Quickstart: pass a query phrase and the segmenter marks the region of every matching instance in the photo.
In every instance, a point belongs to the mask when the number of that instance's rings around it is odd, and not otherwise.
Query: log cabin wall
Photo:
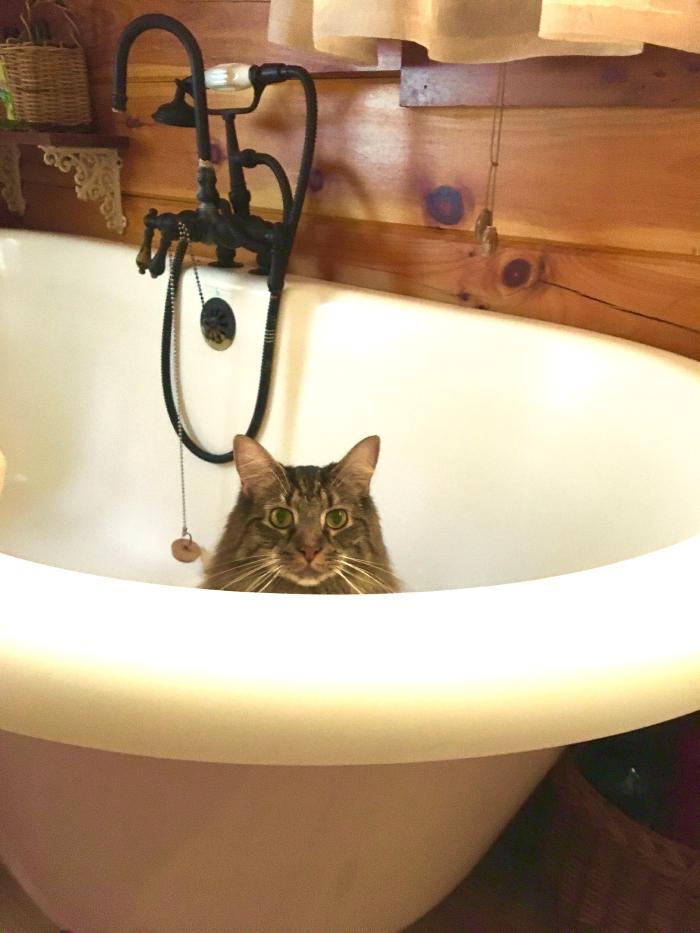
[[[188,73],[182,47],[165,32],[151,32],[136,40],[129,62],[129,114],[111,113],[111,64],[117,36],[128,20],[154,7],[183,21],[199,40],[207,66],[222,61],[297,61],[318,75],[319,130],[314,170],[292,263],[292,271],[331,280],[553,321],[625,337],[700,359],[700,107],[560,106],[508,107],[505,113],[496,206],[500,245],[496,255],[484,258],[471,233],[484,200],[493,112],[488,107],[401,107],[398,55],[390,47],[378,70],[336,77],[318,73],[339,67],[332,60],[308,58],[265,42],[267,0],[163,0],[147,6],[137,0],[70,0],[86,47],[97,131],[130,136],[122,174],[122,195],[128,226],[123,238],[108,233],[96,205],[75,200],[71,177],[42,164],[39,149],[22,147],[22,173],[27,212],[19,222],[3,209],[0,223],[140,243],[143,217],[149,207],[174,211],[193,206],[196,167],[194,131],[155,124],[150,114],[173,95],[173,78]],[[294,179],[303,129],[303,98],[296,84],[269,88],[257,113],[238,121],[240,144],[276,154]],[[273,218],[279,197],[270,175],[262,169],[247,173],[256,211]],[[4,0],[0,24],[16,23],[20,0]],[[224,156],[223,123],[212,118],[210,131],[220,155]],[[224,161],[219,172],[219,190],[227,190]],[[685,64],[688,74],[698,70],[696,62]],[[667,75],[660,69],[654,76],[661,83]]]

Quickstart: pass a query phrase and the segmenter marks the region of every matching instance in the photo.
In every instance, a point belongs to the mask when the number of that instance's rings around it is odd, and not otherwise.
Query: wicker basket
[[[557,889],[561,929],[571,933],[688,933],[700,930],[700,851],[668,839],[629,818],[597,792],[581,774],[570,754],[565,754],[550,774],[557,801],[544,852],[544,870]]]
[[[55,7],[62,13],[67,35],[67,43],[38,43],[32,40],[31,20],[38,0],[27,0],[22,21],[24,28],[24,38],[0,43],[0,61],[4,68],[8,88],[12,97],[17,122],[25,126],[44,129],[56,128],[89,129],[91,124],[91,112],[85,54],[78,40],[75,24],[65,6]]]

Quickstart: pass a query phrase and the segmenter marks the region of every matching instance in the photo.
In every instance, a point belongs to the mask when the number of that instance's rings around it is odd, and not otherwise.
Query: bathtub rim
[[[547,578],[466,589],[358,597],[227,593],[116,579],[62,569],[0,554],[0,588],[11,611],[0,617],[1,729],[59,742],[153,757],[249,764],[383,764],[486,756],[561,746],[662,721],[700,709],[700,612],[694,604],[700,541],[700,534],[662,549],[605,566]],[[253,625],[221,617],[220,606],[236,604],[240,612],[258,610]],[[148,630],[135,615],[136,607],[152,614]],[[96,606],[109,625],[94,627]],[[193,628],[192,599],[203,610]],[[404,608],[420,612],[420,620],[405,618]],[[363,599],[363,616],[357,620],[357,598]],[[625,613],[616,630],[610,619]],[[274,613],[284,599],[284,619]]]
[[[556,746],[645,725],[700,708],[700,612],[694,611],[700,535],[673,545],[605,566],[531,581],[394,596],[362,597],[374,608],[352,623],[352,635],[362,631],[365,645],[377,652],[364,669],[337,669],[338,656],[325,641],[324,599],[347,604],[356,597],[295,596],[295,627],[307,649],[323,644],[305,681],[288,675],[294,661],[309,662],[283,630],[266,618],[266,634],[252,628],[248,648],[266,648],[265,639],[276,635],[287,681],[271,680],[263,669],[249,679],[246,693],[232,684],[211,684],[220,667],[185,652],[192,627],[189,593],[213,606],[222,599],[275,601],[275,595],[224,594],[94,576],[0,554],[0,589],[4,597],[0,628],[0,729],[56,741],[160,757],[258,764],[374,764],[481,756]],[[559,653],[532,657],[528,677],[517,666],[528,654],[511,623],[510,669],[480,666],[478,661],[495,657],[501,635],[481,631],[477,655],[461,670],[455,670],[460,651],[472,650],[470,622],[478,607],[487,619],[533,615],[533,637],[551,636]],[[168,668],[138,655],[139,637],[145,635],[132,615],[138,587],[148,587],[155,614],[164,612],[163,636],[179,631],[180,654]],[[560,330],[697,365],[689,358],[620,338],[549,322],[469,309],[470,315],[505,318],[523,327]],[[386,607],[409,599],[420,605],[436,639],[439,633],[452,650],[440,656],[422,640],[426,626],[410,629],[387,617]],[[90,615],[96,605],[113,620],[108,630],[122,653],[131,648],[133,664],[117,667],[105,641],[93,638]],[[10,230],[0,232],[0,240],[49,238],[132,251],[128,244],[66,234]],[[562,637],[555,622],[572,614],[591,630],[586,645]],[[616,633],[605,610],[612,606],[637,620]],[[604,644],[605,635],[616,636],[615,653],[596,659],[589,640]],[[211,626],[196,620],[202,646],[213,643]],[[331,288],[333,284],[292,275],[289,282]],[[578,664],[557,667],[557,660],[578,649]],[[432,682],[415,665],[429,660],[435,669]],[[410,634],[410,652],[405,644],[398,670],[396,648]],[[181,680],[183,657],[196,668]],[[386,294],[375,289],[347,287],[351,291]],[[383,641],[376,642],[376,623],[383,629]],[[340,650],[354,660],[346,641]],[[625,653],[624,635],[634,658]],[[52,614],[52,627],[40,622]],[[260,279],[248,285],[265,289]],[[66,638],[56,637],[59,623]],[[513,681],[513,664],[521,678]]]

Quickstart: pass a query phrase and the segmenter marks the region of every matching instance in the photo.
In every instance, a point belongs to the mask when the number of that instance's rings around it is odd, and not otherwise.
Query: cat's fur
[[[241,490],[215,552],[208,565],[202,588],[263,592],[336,594],[397,592],[402,588],[392,568],[383,540],[378,513],[369,493],[369,487],[379,453],[379,437],[368,437],[356,444],[342,460],[323,466],[282,466],[257,441],[239,434],[234,440],[234,462],[241,480]],[[289,521],[292,514],[290,527],[275,527],[273,521]],[[334,530],[328,523],[340,519],[345,526]]]

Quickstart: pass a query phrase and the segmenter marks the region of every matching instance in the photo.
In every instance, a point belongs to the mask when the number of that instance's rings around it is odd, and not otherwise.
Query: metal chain
[[[188,243],[188,248],[191,260],[201,304],[204,308],[205,301],[198,271],[197,263],[193,252],[191,243],[187,229],[184,224],[180,222],[179,227],[180,235],[183,236]]]
[[[168,302],[173,310],[172,321],[172,350],[175,390],[177,425],[177,432],[179,440],[179,465],[181,500],[182,524],[182,537],[192,541],[192,536],[188,529],[186,501],[186,491],[184,459],[183,427],[181,417],[182,405],[180,375],[179,345],[176,322],[175,305],[175,290],[173,257],[169,254],[170,270],[168,282]],[[205,302],[196,264],[191,245],[187,228],[183,223],[179,221],[178,226],[179,237],[187,242],[202,307]]]
[[[477,216],[474,229],[474,233],[477,240],[481,245],[482,256],[490,256],[494,254],[498,246],[498,232],[494,222],[493,212],[495,203],[497,172],[499,166],[504,110],[506,79],[506,64],[502,62],[499,66],[498,73],[496,99],[493,110],[490,145],[490,162],[486,186],[484,207]]]

